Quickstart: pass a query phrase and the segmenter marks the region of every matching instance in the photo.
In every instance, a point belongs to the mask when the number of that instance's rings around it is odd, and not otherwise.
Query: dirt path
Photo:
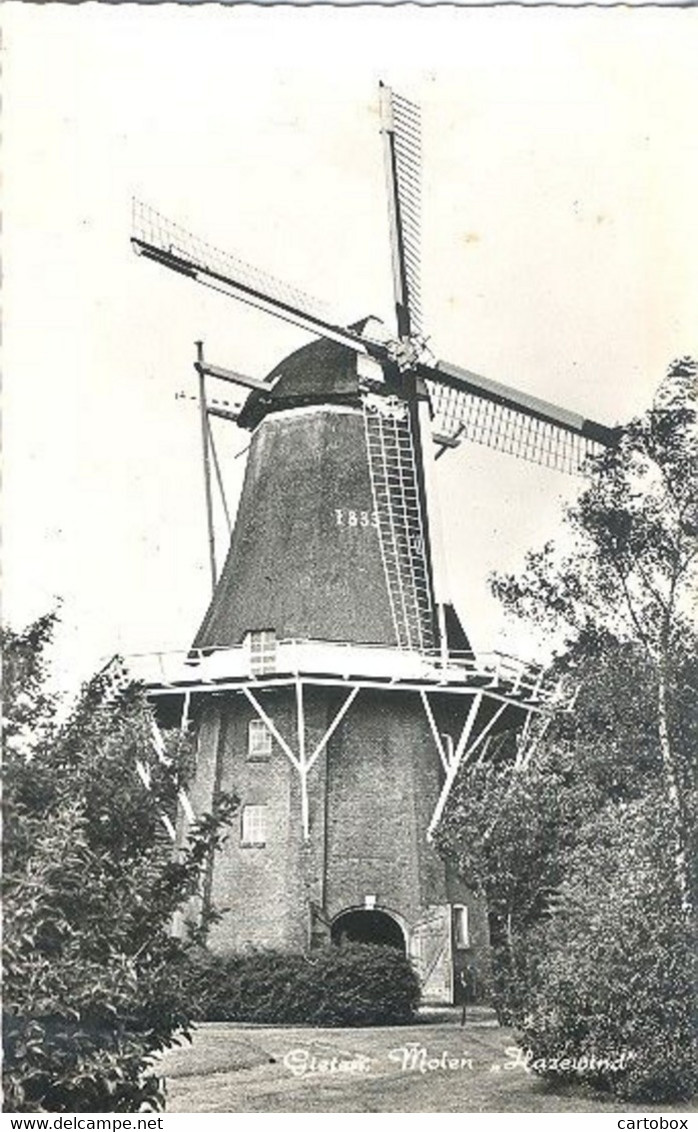
[[[168,1079],[168,1111],[175,1112],[513,1112],[632,1112],[636,1107],[617,1104],[572,1089],[552,1091],[518,1062],[511,1033],[490,1024],[473,1022],[461,1029],[456,1018],[407,1027],[364,1029],[270,1028],[213,1023],[199,1028],[191,1045],[167,1053],[162,1068]],[[672,1108],[655,1105],[656,1111],[693,1111],[691,1106]]]

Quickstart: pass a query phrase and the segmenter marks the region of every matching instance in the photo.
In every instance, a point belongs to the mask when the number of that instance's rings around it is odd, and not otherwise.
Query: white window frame
[[[471,946],[470,937],[469,910],[467,905],[453,905],[453,915],[454,945],[456,949],[461,950],[467,949]]]
[[[267,814],[268,808],[266,804],[250,804],[242,806],[241,817],[241,826],[240,839],[242,847],[265,847],[267,837]]]
[[[271,758],[273,746],[273,738],[271,732],[263,720],[255,718],[249,721],[248,728],[247,751],[247,760],[251,762],[267,762]]]
[[[262,629],[249,631],[246,639],[249,652],[250,671],[252,675],[262,675],[275,672],[277,665],[277,641],[275,629]]]

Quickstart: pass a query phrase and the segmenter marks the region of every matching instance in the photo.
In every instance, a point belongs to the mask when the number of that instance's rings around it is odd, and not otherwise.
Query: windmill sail
[[[368,455],[381,550],[399,646],[428,652],[436,648],[435,577],[430,526],[424,446],[421,435],[414,362],[420,351],[422,322],[420,277],[421,149],[421,128],[419,108],[381,83],[381,114],[388,201],[393,278],[398,340],[387,345],[387,358],[402,374],[401,397],[363,398]]]
[[[616,431],[568,410],[445,362],[437,362],[432,366],[420,365],[420,374],[426,381],[434,412],[433,435],[442,452],[467,440],[485,445],[535,463],[573,474],[580,472],[587,458],[598,454],[614,441]]]
[[[366,350],[359,334],[333,319],[326,305],[304,292],[254,267],[238,257],[204,241],[182,226],[172,221],[150,206],[133,199],[132,243],[135,250],[178,273],[188,276],[205,285],[310,331],[349,346],[362,354]]]
[[[420,275],[421,271],[421,124],[419,107],[381,84],[381,106],[390,224],[394,290],[399,337],[421,334],[422,324]]]
[[[416,409],[419,380],[426,383],[434,416],[433,431],[441,452],[467,439],[572,474],[581,470],[587,458],[615,441],[615,430],[444,361],[424,364],[420,281],[421,127],[418,107],[381,84],[381,111],[388,192],[394,288],[397,319],[397,338],[390,340],[376,319],[347,327],[332,317],[326,306],[302,291],[252,267],[234,255],[221,251],[141,202],[134,201],[132,244],[137,252],[181,274],[373,359],[411,407],[412,446],[417,455],[417,484],[423,495],[426,476],[421,463],[425,447],[421,442]],[[429,520],[428,508],[423,501],[421,522],[427,545]],[[377,449],[376,483],[380,482],[382,453]]]

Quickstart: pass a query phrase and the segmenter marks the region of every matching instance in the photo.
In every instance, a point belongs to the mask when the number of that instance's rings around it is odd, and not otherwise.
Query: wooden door
[[[453,966],[451,920],[451,909],[449,904],[429,907],[410,933],[409,955],[419,976],[422,987],[422,1001],[432,1003],[453,1003]]]

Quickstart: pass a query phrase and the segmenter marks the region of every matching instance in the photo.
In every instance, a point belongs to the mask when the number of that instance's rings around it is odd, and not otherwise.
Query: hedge
[[[365,1026],[409,1023],[414,1020],[419,1001],[419,981],[410,963],[397,949],[377,945],[349,944],[341,947],[329,946],[305,954],[262,951],[218,957],[205,951],[192,966],[190,986],[192,1016],[198,1021],[243,1021],[270,1024],[301,1024],[331,1026]]]

